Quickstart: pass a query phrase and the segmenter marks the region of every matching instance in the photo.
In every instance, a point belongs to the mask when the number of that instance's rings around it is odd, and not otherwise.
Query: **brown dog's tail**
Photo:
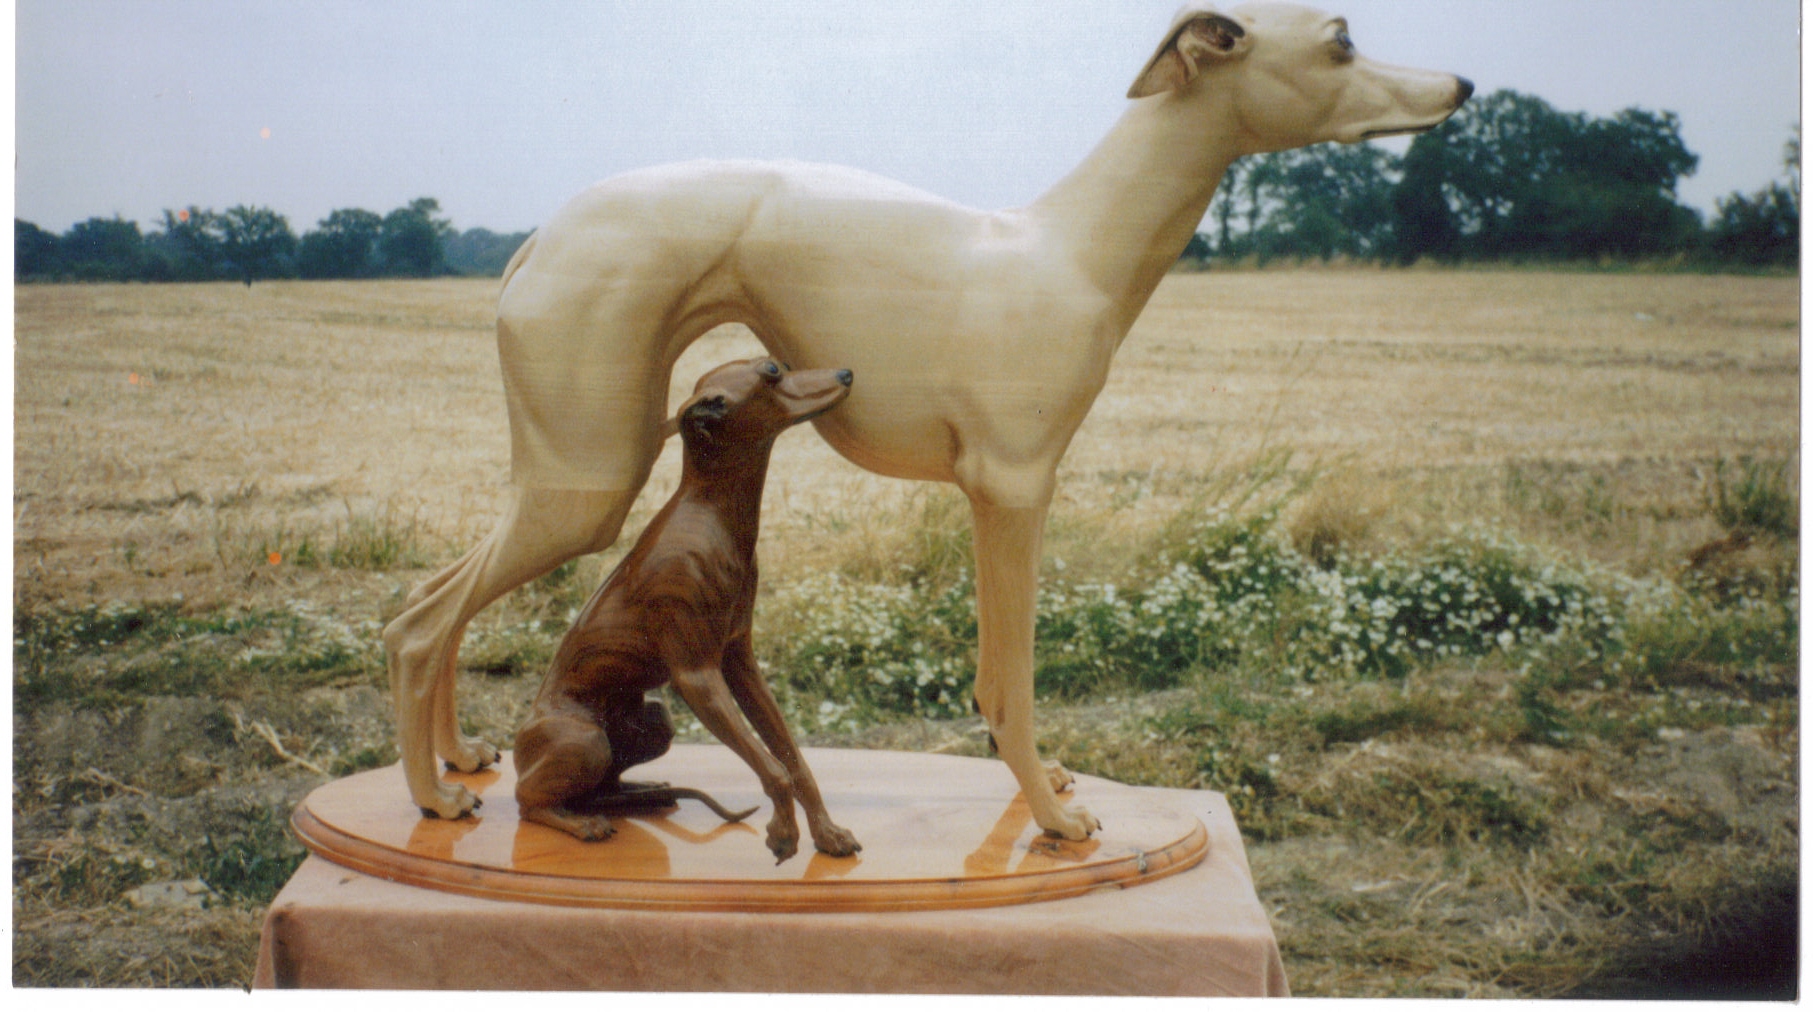
[[[696,789],[680,787],[669,787],[664,789],[675,798],[689,798],[700,801],[727,822],[733,823],[740,822],[759,810],[760,805],[738,812],[730,811],[706,793]]]

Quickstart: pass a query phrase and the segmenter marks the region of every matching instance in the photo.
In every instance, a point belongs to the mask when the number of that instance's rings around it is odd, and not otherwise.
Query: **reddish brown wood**
[[[849,858],[812,853],[777,864],[759,844],[759,831],[744,824],[727,824],[695,802],[661,814],[621,816],[614,837],[593,843],[516,818],[512,762],[473,775],[447,774],[485,801],[473,819],[424,818],[400,788],[404,774],[395,766],[332,782],[314,791],[297,810],[292,824],[306,846],[328,860],[387,880],[466,895],[571,906],[722,911],[874,911],[994,906],[1057,899],[1103,888],[1137,886],[1197,865],[1207,853],[1207,833],[1197,818],[1140,789],[1080,776],[1075,795],[1104,816],[1104,831],[1082,842],[1058,839],[1039,831],[1008,770],[996,760],[892,752],[808,749],[807,754],[829,802],[867,847]],[[704,789],[732,806],[763,801],[754,776],[722,746],[682,746],[645,768],[650,775]]]
[[[615,825],[599,808],[616,806],[647,791],[626,787],[621,774],[666,753],[675,733],[664,703],[645,694],[670,683],[706,728],[754,770],[773,806],[764,843],[779,861],[796,854],[800,833],[793,809],[798,800],[816,851],[844,857],[862,849],[856,837],[834,822],[759,667],[752,642],[752,621],[758,583],[756,547],[763,490],[773,442],[783,430],[828,412],[848,396],[854,376],[847,370],[796,371],[772,358],[727,363],[704,375],[674,421],[684,446],[680,485],[613,572],[589,599],[558,646],[527,722],[516,736],[515,798],[521,818],[594,842],[610,836]],[[722,816],[734,822],[752,813],[753,808]]]

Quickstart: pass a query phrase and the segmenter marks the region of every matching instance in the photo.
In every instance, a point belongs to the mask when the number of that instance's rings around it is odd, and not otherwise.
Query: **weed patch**
[[[1463,527],[1426,544],[1364,556],[1336,553],[1320,564],[1299,552],[1279,528],[1277,503],[1245,516],[1220,507],[1188,512],[1167,526],[1144,571],[1124,583],[1076,583],[1052,574],[1041,583],[1037,616],[1039,690],[1058,699],[1177,686],[1195,672],[1265,667],[1300,681],[1402,676],[1420,667],[1455,659],[1499,657],[1525,670],[1590,669],[1619,680],[1649,678],[1682,664],[1789,665],[1799,640],[1792,579],[1784,596],[1714,600],[1662,579],[1637,580],[1588,565],[1564,564],[1503,533]],[[940,585],[920,576],[897,582],[858,581],[837,572],[799,582],[773,596],[761,641],[797,692],[868,712],[948,716],[965,711],[973,668],[973,580],[963,569]],[[1540,683],[1521,690],[1525,726],[1532,741],[1564,738],[1566,717],[1546,704]],[[1329,725],[1335,737],[1357,732]]]
[[[249,523],[219,512],[215,513],[213,536],[216,556],[226,571],[254,577],[287,566],[307,570],[327,569],[378,572],[425,567],[441,556],[440,546],[430,537],[415,516],[405,516],[391,504],[375,509],[357,509],[348,501],[344,516],[325,524],[281,518],[273,524]]]
[[[14,704],[27,709],[57,700],[71,700],[93,706],[119,705],[149,696],[211,696],[241,699],[264,688],[298,691],[320,685],[350,683],[374,677],[382,668],[373,622],[354,627],[299,602],[285,609],[223,610],[191,615],[179,602],[96,605],[68,612],[19,610],[14,615]]]
[[[230,829],[218,829],[203,837],[191,858],[191,871],[219,892],[245,902],[268,905],[307,855],[306,849],[287,832],[287,817],[267,807],[249,806],[236,813]]]
[[[1742,455],[1733,466],[1723,457],[1716,458],[1706,484],[1706,496],[1709,512],[1727,531],[1789,538],[1797,536],[1799,511],[1798,498],[1792,488],[1788,459],[1763,459]]]

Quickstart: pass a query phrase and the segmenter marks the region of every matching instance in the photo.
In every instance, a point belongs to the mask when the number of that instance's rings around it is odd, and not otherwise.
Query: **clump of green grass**
[[[566,627],[566,623],[549,619],[530,619],[504,625],[492,625],[474,631],[465,638],[460,650],[460,664],[462,668],[499,678],[538,675],[545,670]]]
[[[1328,710],[1315,715],[1310,724],[1324,747],[1346,743],[1360,743],[1400,731],[1411,730],[1425,731],[1446,729],[1445,715],[1425,698],[1400,697],[1384,701],[1356,700],[1339,709]]]
[[[333,568],[384,571],[400,568],[416,568],[429,564],[432,555],[416,516],[402,517],[390,504],[375,512],[358,512],[348,502],[346,519],[335,524],[332,546],[327,550],[326,563]]]
[[[1798,528],[1798,497],[1792,488],[1790,462],[1785,459],[1763,459],[1740,455],[1734,467],[1723,457],[1716,459],[1706,482],[1707,509],[1721,526],[1732,533],[1765,534],[1781,538],[1796,537]]]
[[[1434,846],[1466,841],[1496,843],[1522,849],[1542,840],[1548,829],[1541,802],[1526,798],[1510,784],[1418,766],[1410,769],[1388,767],[1346,779],[1337,786],[1304,799],[1306,806],[1323,809],[1346,820],[1358,820],[1383,835],[1415,845]]]
[[[394,742],[385,742],[381,744],[357,748],[345,754],[335,756],[331,765],[331,772],[336,776],[346,776],[363,771],[391,765],[399,761],[399,756]]]
[[[225,609],[192,614],[178,601],[91,605],[72,610],[20,609],[14,616],[14,700],[25,708],[63,698],[94,706],[119,705],[154,695],[207,695],[238,699],[272,688],[293,692],[316,686],[362,681],[383,670],[374,622],[355,628],[297,601],[285,608]]]
[[[964,577],[972,558],[969,506],[962,495],[947,487],[927,486],[913,490],[898,507],[884,510],[864,526],[874,528],[850,549],[836,570],[845,577],[861,583],[904,583],[939,588]]]
[[[231,814],[223,826],[205,835],[190,857],[191,871],[217,891],[234,899],[257,904],[269,904],[307,855],[307,850],[287,832],[287,817],[281,812],[266,807],[251,805]]]
[[[414,515],[405,516],[390,503],[375,509],[357,509],[347,501],[344,516],[325,526],[281,520],[273,526],[242,527],[241,522],[216,513],[213,534],[217,558],[227,570],[255,574],[273,571],[285,566],[311,570],[328,569],[380,572],[425,567],[440,557],[440,549]]]

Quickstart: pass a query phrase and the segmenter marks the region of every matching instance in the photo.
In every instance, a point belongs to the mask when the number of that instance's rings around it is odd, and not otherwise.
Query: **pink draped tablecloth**
[[[480,990],[566,990],[727,992],[1254,996],[1286,996],[1288,988],[1276,939],[1254,888],[1237,827],[1222,794],[1146,789],[1197,814],[1210,834],[1207,855],[1199,865],[1172,877],[1053,901],[976,909],[858,913],[744,913],[587,909],[473,898],[383,881],[310,856],[276,899],[263,927],[255,987]]]

